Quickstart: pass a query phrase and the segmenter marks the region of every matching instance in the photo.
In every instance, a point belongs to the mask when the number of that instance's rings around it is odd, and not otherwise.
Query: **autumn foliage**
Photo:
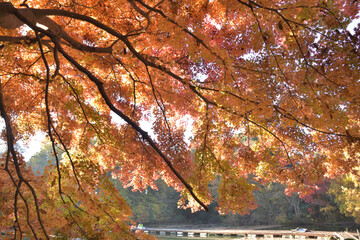
[[[239,0],[163,0],[85,0],[31,0],[25,1],[0,2],[0,81],[0,107],[4,128],[2,138],[6,143],[6,150],[1,156],[0,197],[0,221],[2,226],[13,227],[16,239],[26,234],[36,239],[48,239],[52,235],[106,239],[150,238],[130,231],[130,210],[109,180],[109,174],[121,180],[124,185],[140,191],[148,187],[156,189],[155,181],[160,178],[183,194],[180,207],[190,207],[194,210],[205,209],[213,200],[218,201],[220,213],[244,213],[256,207],[253,192],[256,188],[254,183],[279,182],[287,186],[286,193],[297,192],[304,196],[316,190],[316,184],[328,178],[333,178],[350,173],[352,178],[359,178],[360,136],[360,93],[359,28],[350,33],[346,28],[359,11],[359,4],[352,0],[245,1]],[[15,147],[18,140],[26,140],[39,131],[47,134],[47,141],[51,143],[57,163],[56,168],[48,168],[42,176],[34,176]],[[207,186],[215,179],[220,179],[219,196],[215,200]],[[140,124],[145,121],[151,122],[152,130]]]

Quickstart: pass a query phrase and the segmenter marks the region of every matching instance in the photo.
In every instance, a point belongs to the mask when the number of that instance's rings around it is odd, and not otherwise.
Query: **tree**
[[[359,191],[360,183],[358,175],[356,174],[349,173],[340,178],[332,183],[330,191],[335,197],[335,201],[339,204],[341,213],[344,213],[345,215],[354,217],[355,221],[360,224],[360,201],[359,199],[360,195]]]
[[[5,127],[2,137],[7,143],[7,150],[2,156],[1,189],[8,208],[1,210],[4,224],[14,226],[17,239],[24,233],[36,239],[47,238],[52,232],[103,238],[135,237],[126,225],[130,212],[105,176],[110,169],[125,185],[141,191],[148,186],[156,189],[155,181],[160,178],[183,194],[180,204],[193,210],[206,209],[213,199],[207,184],[216,178],[220,178],[218,202],[219,212],[243,214],[256,207],[253,192],[256,188],[252,181],[263,183],[274,181],[287,185],[286,193],[298,192],[301,197],[313,191],[315,184],[326,178],[333,178],[350,171],[359,164],[360,138],[359,105],[359,28],[352,34],[346,28],[360,10],[354,0],[245,1],[197,0],[176,1],[126,0],[113,1],[38,0],[0,2],[1,79],[0,108]],[[56,167],[38,178],[25,169],[21,154],[15,151],[14,144],[20,139],[26,139],[38,131],[46,132],[56,160]],[[141,120],[151,120],[153,134],[148,134],[150,130],[140,126]],[[186,140],[185,133],[190,127],[193,134],[189,144]],[[250,140],[244,142],[239,136],[240,131]],[[122,121],[112,121],[115,115]],[[58,148],[63,152],[60,158]]]
[[[158,188],[157,190],[147,189],[141,193],[132,191],[130,188],[123,188],[122,183],[116,179],[112,179],[114,184],[131,208],[133,214],[133,218],[135,221],[143,223],[147,225],[150,224],[179,223],[184,222],[184,217],[185,211],[177,208],[177,202],[180,198],[180,194],[173,189],[167,186],[163,181],[159,180],[156,183]]]
[[[43,174],[45,168],[50,165],[55,165],[56,163],[55,157],[52,155],[53,151],[52,147],[49,143],[49,145],[45,145],[42,147],[40,151],[33,155],[30,159],[26,164],[26,165],[31,167],[31,169],[36,175],[40,175]]]

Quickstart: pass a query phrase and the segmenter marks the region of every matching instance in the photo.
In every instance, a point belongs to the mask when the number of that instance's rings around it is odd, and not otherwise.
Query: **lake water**
[[[156,233],[160,233],[157,231],[150,231],[151,233],[159,239],[164,240],[183,240],[187,239],[196,240],[233,240],[262,239],[260,238],[254,238],[256,237],[248,238],[244,236],[239,235],[235,236],[228,236],[230,235],[222,236],[216,236],[215,234],[211,234],[207,236],[201,236],[197,235],[193,236],[187,236],[184,232],[184,236],[179,236],[175,235],[176,228],[180,231],[183,229],[192,229],[197,226],[187,226],[189,227],[183,226],[172,226],[171,228],[175,230],[170,236],[168,231],[166,235],[154,235]],[[316,225],[308,226],[301,226],[301,228],[305,228],[312,231],[321,231],[342,232],[346,231],[355,232],[358,228],[360,231],[360,225],[350,225],[352,224],[347,225],[343,223],[344,224],[335,225],[329,226],[331,225],[322,225],[314,226]],[[233,227],[233,229],[237,229],[237,228],[241,229],[243,228],[247,229],[282,230],[286,230],[295,229],[295,226],[270,226],[266,227],[266,226],[261,227],[257,226],[252,227]],[[218,226],[207,226],[205,229],[218,229]],[[280,239],[284,240],[287,239],[291,240],[290,236],[286,238],[272,238],[272,240]],[[204,230],[204,226],[199,226],[198,229],[202,229]]]
[[[185,239],[198,240],[244,240],[247,238],[241,237],[243,238],[239,237],[205,237],[185,237],[169,236],[165,236],[155,235],[158,239],[163,240],[181,240]]]
[[[224,237],[218,236],[220,237],[184,237],[170,236],[166,236],[154,235],[160,240],[186,240],[184,239],[191,240],[248,240],[261,239],[261,238],[255,238],[237,237],[230,237],[228,236]],[[273,238],[270,240],[285,240],[282,238]],[[287,239],[290,240],[290,238]]]

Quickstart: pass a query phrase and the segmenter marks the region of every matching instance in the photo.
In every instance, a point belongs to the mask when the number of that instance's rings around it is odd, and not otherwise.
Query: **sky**
[[[17,149],[20,149],[20,151],[24,156],[26,161],[30,160],[31,157],[41,149],[42,143],[45,139],[45,134],[40,132],[39,132],[33,136],[27,144],[23,141],[19,141],[19,142],[16,146]],[[6,148],[6,143],[4,140],[0,139],[0,153],[4,153],[6,151],[7,147]],[[0,118],[0,132],[4,131],[5,129],[5,124],[3,118]]]

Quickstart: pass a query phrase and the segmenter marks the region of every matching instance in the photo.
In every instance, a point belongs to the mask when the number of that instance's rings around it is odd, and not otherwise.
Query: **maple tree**
[[[245,213],[256,207],[253,191],[255,186],[251,181],[262,183],[279,182],[287,186],[286,193],[298,192],[301,196],[316,191],[316,183],[350,172],[358,179],[360,139],[359,29],[352,35],[346,28],[359,11],[357,1],[343,0],[254,1],[190,0],[179,1],[127,0],[82,1],[70,0],[33,0],[25,1],[0,2],[1,79],[0,108],[5,127],[2,137],[7,142],[7,150],[2,156],[0,219],[3,226],[13,226],[16,239],[28,234],[36,239],[50,238],[50,234],[65,234],[90,238],[113,239],[150,238],[141,234],[131,233],[129,226],[130,210],[107,178],[108,172],[136,190],[142,190],[149,186],[156,189],[155,181],[161,177],[168,185],[182,192],[183,197],[179,204],[194,210],[205,209],[214,200],[207,185],[216,178],[220,179],[217,201],[221,213]],[[56,167],[47,169],[41,177],[33,175],[15,147],[17,141],[29,138],[38,131],[46,133],[56,159]],[[151,121],[153,134],[139,126],[142,120]],[[188,144],[185,133],[191,128],[191,138]],[[115,115],[122,121],[113,121]]]

